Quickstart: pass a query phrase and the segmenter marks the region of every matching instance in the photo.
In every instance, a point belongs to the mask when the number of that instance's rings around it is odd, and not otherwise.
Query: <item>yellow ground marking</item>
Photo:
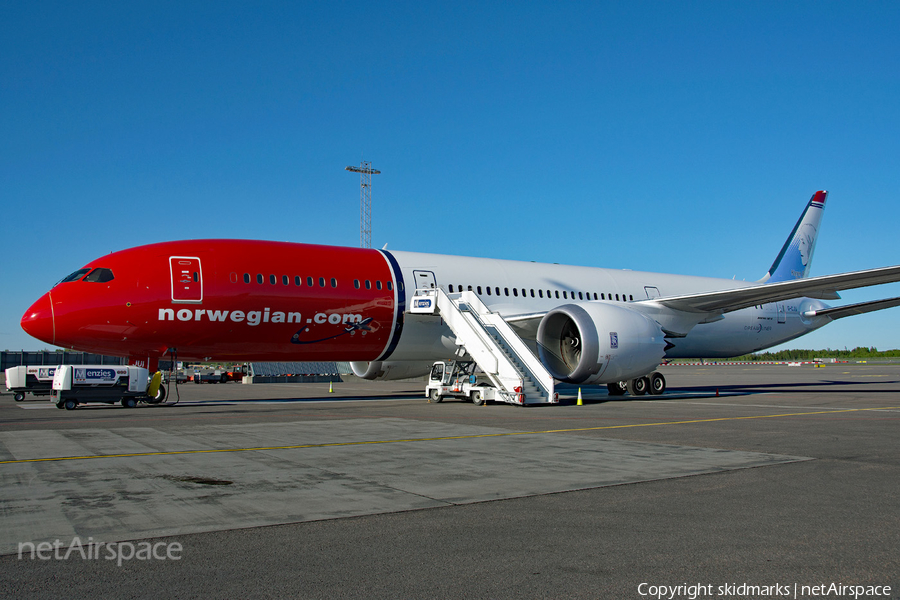
[[[643,423],[534,431],[507,432],[421,438],[340,442],[259,447],[206,449],[94,455],[6,460],[0,461],[0,465],[5,464],[13,464],[113,458],[199,454],[234,452],[244,452],[355,446],[452,440],[562,433],[569,433],[630,428],[690,424],[758,419],[790,417],[886,410],[898,410],[900,406],[851,409],[827,410],[809,412],[729,417],[676,421]]]

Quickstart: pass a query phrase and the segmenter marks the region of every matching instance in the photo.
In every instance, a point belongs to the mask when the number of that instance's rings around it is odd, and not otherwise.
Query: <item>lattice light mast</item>
[[[380,174],[380,171],[371,167],[371,162],[366,161],[362,161],[359,167],[351,166],[347,166],[345,170],[360,173],[360,247],[365,248],[372,248],[371,234],[372,232],[371,221],[371,176],[374,174]]]

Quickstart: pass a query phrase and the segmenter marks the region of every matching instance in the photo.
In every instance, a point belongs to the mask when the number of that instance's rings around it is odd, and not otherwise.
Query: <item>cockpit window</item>
[[[77,281],[91,270],[90,268],[83,268],[76,271],[59,281],[58,283]]]
[[[105,268],[96,268],[87,275],[83,280],[87,282],[107,282],[113,280],[114,278],[113,272],[109,269]]]

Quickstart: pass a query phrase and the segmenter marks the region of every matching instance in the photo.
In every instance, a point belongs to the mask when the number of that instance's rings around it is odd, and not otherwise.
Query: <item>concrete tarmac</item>
[[[15,403],[7,393],[0,401],[0,594],[19,597],[284,597],[520,597],[652,598],[653,586],[699,585],[675,591],[674,597],[792,597],[824,597],[813,585],[862,585],[873,597],[900,598],[900,459],[896,444],[900,404],[900,365],[838,364],[819,368],[804,366],[663,367],[670,388],[664,396],[612,400],[600,389],[582,388],[585,406],[575,406],[576,387],[563,388],[563,405],[528,408],[490,404],[480,407],[457,401],[428,404],[420,383],[356,382],[329,384],[181,385],[178,405],[126,409],[119,406],[88,405],[62,412],[43,399]]]

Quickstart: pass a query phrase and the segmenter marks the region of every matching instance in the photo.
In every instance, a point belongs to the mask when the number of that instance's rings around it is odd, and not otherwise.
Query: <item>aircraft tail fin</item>
[[[804,278],[808,276],[827,195],[827,191],[822,190],[814,193],[768,272],[759,283],[771,283]]]

